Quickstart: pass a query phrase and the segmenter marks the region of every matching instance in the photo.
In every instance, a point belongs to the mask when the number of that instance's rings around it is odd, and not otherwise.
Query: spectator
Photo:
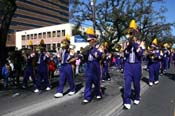
[[[2,74],[4,81],[4,88],[8,88],[9,82],[8,82],[10,74],[10,69],[11,71],[9,63],[8,62],[7,60],[5,64],[2,68]]]

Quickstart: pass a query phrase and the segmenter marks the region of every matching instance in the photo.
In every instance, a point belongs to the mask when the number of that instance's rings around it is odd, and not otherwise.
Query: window
[[[43,38],[46,38],[46,32],[43,33]]]
[[[56,44],[53,44],[52,48],[54,49],[52,50],[56,50]]]
[[[30,35],[27,35],[27,40],[31,39],[30,38]]]
[[[32,33],[30,36],[30,39],[33,39],[34,37]]]
[[[51,49],[51,44],[46,44],[46,49],[49,50]]]
[[[59,29],[57,32],[57,37],[60,37],[61,36],[60,31]]]
[[[37,39],[37,34],[34,34],[34,39]]]
[[[62,36],[65,36],[65,30],[62,30]]]
[[[38,36],[39,39],[43,38],[42,37],[42,33],[39,33]]]
[[[52,33],[52,37],[56,37],[56,31],[53,31]]]
[[[25,40],[25,35],[22,35],[21,39],[22,37],[22,40]]]
[[[47,38],[51,38],[51,32],[47,32]]]
[[[60,46],[60,43],[57,43],[57,47],[60,48],[61,44]]]

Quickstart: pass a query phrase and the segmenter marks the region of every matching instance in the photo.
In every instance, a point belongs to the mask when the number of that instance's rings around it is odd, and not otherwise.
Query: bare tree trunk
[[[1,19],[0,34],[0,68],[1,68],[5,61],[5,58],[7,53],[6,44],[7,36],[9,28],[11,21],[11,20],[16,9],[16,5],[15,1],[17,0],[4,0],[0,2],[5,4],[1,5],[5,8],[2,8],[4,12],[1,15],[1,17],[2,21]]]

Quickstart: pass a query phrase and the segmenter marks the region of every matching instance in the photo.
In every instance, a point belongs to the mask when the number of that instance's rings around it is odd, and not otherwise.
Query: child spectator
[[[4,81],[4,88],[8,88],[8,83],[9,85],[8,81],[10,73],[10,66],[8,62],[8,60],[2,68],[2,74]]]

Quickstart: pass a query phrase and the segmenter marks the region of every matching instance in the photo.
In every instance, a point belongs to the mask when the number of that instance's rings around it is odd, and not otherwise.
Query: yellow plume
[[[156,38],[154,38],[152,42],[152,44],[157,45],[158,45],[158,39]]]
[[[150,45],[149,47],[148,45],[147,50],[151,50]]]
[[[70,35],[68,34],[66,34],[66,40],[70,40]]]
[[[135,20],[131,20],[129,26],[129,28],[136,29],[137,31],[137,27],[138,28]]]
[[[95,35],[94,32],[93,28],[92,27],[88,27],[86,31],[86,34]]]
[[[122,48],[121,47],[120,52],[123,52],[125,50]]]
[[[163,46],[164,48],[168,48],[169,47],[168,43],[164,43]]]
[[[108,43],[106,42],[104,42],[104,46],[107,47],[108,45]]]
[[[33,41],[31,40],[29,40],[28,44],[29,46],[33,45]]]

